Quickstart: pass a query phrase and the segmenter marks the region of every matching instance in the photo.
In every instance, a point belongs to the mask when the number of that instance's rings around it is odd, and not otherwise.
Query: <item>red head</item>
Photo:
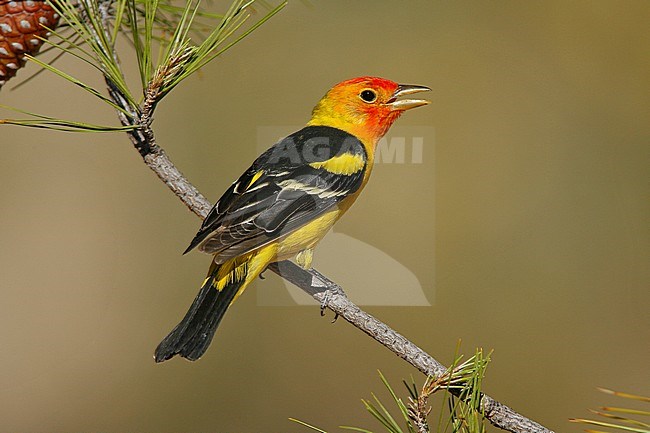
[[[431,90],[425,86],[401,85],[389,80],[376,77],[360,77],[341,82],[330,89],[313,110],[312,118],[308,125],[321,125],[339,128],[357,137],[374,148],[378,141],[388,130],[394,121],[406,110],[428,104],[427,100],[407,99],[397,100],[401,96]]]

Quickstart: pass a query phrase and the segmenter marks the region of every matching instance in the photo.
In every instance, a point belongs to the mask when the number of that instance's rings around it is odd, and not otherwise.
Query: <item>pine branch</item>
[[[272,271],[300,288],[315,299],[387,348],[426,375],[437,378],[445,374],[447,368],[406,338],[376,318],[362,310],[345,296],[341,287],[314,269],[307,271],[288,261],[284,261],[268,266]],[[514,433],[552,433],[552,431],[516,412],[507,406],[495,400],[487,395],[483,395],[481,401],[481,409],[487,419],[495,426]]]

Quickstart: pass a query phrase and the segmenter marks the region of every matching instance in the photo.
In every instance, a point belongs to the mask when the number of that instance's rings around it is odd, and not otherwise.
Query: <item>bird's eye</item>
[[[363,89],[359,95],[359,97],[365,102],[370,103],[375,102],[377,98],[377,95],[374,90],[366,89],[364,91]]]

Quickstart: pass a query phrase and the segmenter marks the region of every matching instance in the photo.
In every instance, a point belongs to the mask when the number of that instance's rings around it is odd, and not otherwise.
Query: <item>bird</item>
[[[400,84],[384,78],[365,76],[343,81],[333,86],[314,107],[311,118],[304,128],[282,139],[260,155],[252,164],[226,191],[211,209],[184,254],[196,248],[201,252],[213,255],[211,266],[198,294],[183,319],[162,341],[155,350],[154,360],[159,363],[178,355],[190,361],[196,361],[205,353],[226,311],[252,281],[262,274],[270,263],[293,258],[304,270],[311,268],[314,247],[355,201],[370,178],[378,142],[404,111],[429,104],[428,100],[402,98],[407,95],[432,90],[426,86]]]

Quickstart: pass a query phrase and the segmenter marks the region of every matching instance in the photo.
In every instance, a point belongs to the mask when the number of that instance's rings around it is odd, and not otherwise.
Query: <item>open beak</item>
[[[403,111],[425,105],[430,104],[430,101],[421,99],[404,99],[398,100],[397,98],[404,96],[432,90],[428,87],[416,85],[406,85],[400,84],[395,92],[387,103],[393,111]]]

